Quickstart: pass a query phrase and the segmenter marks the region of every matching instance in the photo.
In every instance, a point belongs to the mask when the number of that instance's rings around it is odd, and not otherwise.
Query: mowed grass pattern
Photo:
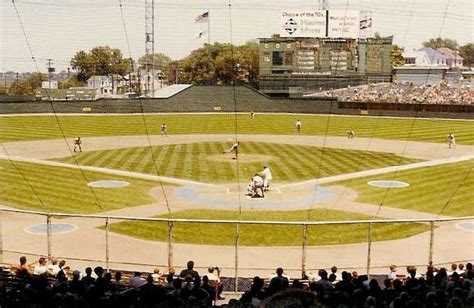
[[[414,162],[418,160],[399,157],[393,154],[353,150],[344,150],[328,148],[323,149],[317,147],[255,142],[243,142],[239,148],[240,155],[247,154],[259,154],[268,156],[268,160],[253,162],[237,162],[229,158],[225,161],[217,161],[209,158],[214,155],[223,155],[222,151],[229,148],[229,143],[221,142],[204,142],[200,143],[177,144],[152,147],[152,151],[149,147],[119,149],[80,153],[74,157],[80,165],[89,165],[145,173],[156,174],[176,178],[190,179],[202,182],[216,183],[246,181],[252,177],[255,172],[261,171],[264,164],[270,166],[275,182],[291,182],[324,177],[351,172]],[[62,162],[74,163],[74,158],[55,159]],[[154,165],[153,156],[156,161]]]
[[[356,190],[359,194],[358,201],[373,204],[412,210],[450,216],[474,216],[474,160],[470,160],[463,162],[415,169],[356,179],[332,183],[331,185],[339,184]],[[407,182],[411,186],[404,188],[383,188],[370,186],[366,183],[373,180],[393,180]]]
[[[371,219],[371,217],[358,214],[342,212],[335,210],[321,209],[294,211],[274,211],[256,212],[244,211],[240,214],[234,211],[197,209],[172,213],[172,218],[194,219],[237,220],[280,221],[307,221],[308,215],[312,217],[318,217],[317,221],[338,221]],[[245,246],[300,246],[302,242],[302,226],[239,224],[239,244]],[[235,240],[235,224],[173,223],[173,241],[177,243],[190,243],[208,245],[233,245]],[[368,224],[308,226],[307,243],[310,245],[331,245],[367,242]],[[151,222],[129,221],[127,222],[114,223],[109,226],[111,231],[132,236],[143,239],[158,241],[167,241],[168,224],[161,222]],[[373,224],[372,239],[376,241],[390,240],[408,237],[429,230],[429,225],[408,223],[404,224]],[[167,218],[171,215],[161,215],[160,218]],[[350,236],[341,236],[344,234],[350,234]]]
[[[84,175],[77,169],[56,167],[27,163],[12,162],[5,160],[0,160],[0,203],[21,209],[36,210],[46,212],[73,213],[81,213],[88,214],[108,211],[155,202],[148,194],[149,190],[158,184],[156,182],[93,172],[84,171]],[[129,186],[117,188],[91,188],[86,185],[88,181],[108,180],[118,180],[130,182]]]
[[[67,137],[74,137],[131,135],[160,134],[160,123],[167,123],[169,134],[267,134],[290,135],[295,133],[295,120],[300,119],[303,123],[301,134],[310,135],[345,136],[349,129],[353,129],[358,137],[437,142],[446,142],[447,135],[451,132],[456,135],[457,143],[461,144],[474,145],[474,121],[458,121],[427,119],[412,119],[398,118],[329,116],[325,115],[257,114],[255,119],[251,119],[249,114],[166,114],[162,115],[115,115],[107,116],[103,115],[93,116],[16,116],[0,117],[0,142],[27,140],[52,139]]]

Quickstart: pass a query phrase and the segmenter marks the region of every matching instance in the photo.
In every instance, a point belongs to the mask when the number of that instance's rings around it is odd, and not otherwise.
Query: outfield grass
[[[245,181],[249,179],[266,164],[270,166],[275,180],[280,183],[305,180],[394,165],[416,162],[416,159],[402,158],[390,153],[386,153],[352,150],[346,150],[327,148],[323,150],[317,147],[255,142],[244,142],[239,148],[240,154],[270,154],[268,160],[253,162],[239,162],[237,176],[237,165],[234,160],[218,161],[207,159],[212,155],[222,156],[222,150],[228,148],[230,144],[223,142],[204,142],[196,143],[167,145],[154,147],[153,151],[157,164],[155,169],[150,149],[146,147],[108,150],[80,153],[74,157],[54,159],[63,162],[72,163],[76,161],[82,165],[90,165],[146,173],[157,174],[177,178],[182,178],[211,183],[236,182],[239,178]]]
[[[428,119],[414,119],[371,117],[356,117],[301,115],[271,115],[257,114],[254,120],[249,115],[219,114],[166,114],[164,115],[144,115],[92,116],[58,116],[56,121],[55,116],[34,116],[0,117],[0,142],[13,141],[63,138],[63,134],[67,137],[73,137],[133,135],[159,134],[160,123],[167,123],[169,134],[200,134],[204,133],[213,134],[268,134],[289,135],[294,134],[294,126],[296,119],[300,119],[303,124],[301,134],[306,135],[316,135],[345,136],[349,129],[353,129],[358,137],[427,141],[432,142],[446,142],[447,134],[453,131],[459,144],[474,145],[474,121],[452,121]]]
[[[335,221],[367,219],[372,218],[364,215],[324,209],[290,211],[242,212],[240,216],[237,211],[211,210],[197,209],[172,213],[172,218],[195,219],[218,219],[274,221],[308,221],[308,213],[311,221]],[[302,246],[302,226],[248,225],[239,225],[239,243],[243,246]],[[234,245],[235,224],[227,224],[173,223],[173,241],[177,243],[188,243],[214,245]],[[310,245],[333,245],[366,242],[368,234],[368,224],[351,225],[308,226],[307,243]],[[167,241],[167,223],[155,222],[144,222],[135,221],[110,224],[111,231],[148,240]],[[428,225],[409,223],[411,224],[373,224],[373,241],[380,241],[404,238],[430,230]],[[158,217],[167,218],[171,215],[163,215]]]
[[[450,216],[474,216],[474,160],[469,160],[464,162],[414,169],[395,173],[391,173],[332,183],[329,185],[334,185],[339,184],[356,190],[359,194],[357,201],[378,205],[382,203],[385,206],[412,210]],[[381,188],[368,185],[367,182],[372,180],[392,180],[408,182],[410,186],[406,188]]]
[[[27,163],[12,162],[0,159],[0,203],[22,209],[35,210],[47,212],[76,213],[90,214],[146,204],[155,202],[147,193],[152,187],[156,186],[157,182],[142,180],[138,179],[85,171],[86,180],[78,169],[56,167]],[[130,182],[129,186],[118,188],[91,188],[86,185],[88,181],[96,181],[106,179],[120,180]]]

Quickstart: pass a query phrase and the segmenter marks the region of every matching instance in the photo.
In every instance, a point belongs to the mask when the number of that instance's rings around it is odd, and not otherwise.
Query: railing
[[[53,253],[53,249],[59,249],[64,238],[53,239],[53,219],[76,218],[75,222],[84,222],[88,219],[96,219],[103,220],[104,244],[99,246],[99,250],[103,249],[104,258],[81,258],[77,251],[72,251],[73,257],[66,257],[71,260],[80,260],[92,262],[102,262],[108,270],[112,264],[119,264],[151,266],[149,262],[118,261],[111,258],[111,243],[118,244],[111,239],[110,224],[114,221],[139,221],[161,223],[166,223],[167,227],[166,254],[167,264],[161,265],[171,267],[176,264],[174,249],[179,243],[174,243],[174,228],[177,223],[222,224],[230,224],[235,226],[233,238],[233,262],[227,262],[226,268],[234,271],[235,286],[237,287],[242,268],[239,254],[244,247],[240,244],[241,236],[240,226],[251,225],[259,226],[263,225],[286,226],[300,226],[302,231],[301,246],[294,248],[284,248],[283,251],[292,249],[292,255],[296,256],[295,248],[300,251],[301,261],[294,260],[294,264],[299,263],[299,271],[302,275],[311,270],[308,265],[308,249],[314,247],[308,245],[308,228],[313,226],[336,225],[367,225],[367,242],[359,245],[366,245],[365,267],[353,265],[353,268],[358,268],[370,275],[373,268],[380,268],[381,265],[372,265],[373,249],[373,226],[378,224],[397,223],[419,223],[430,224],[427,249],[424,253],[426,262],[421,262],[420,265],[433,261],[435,257],[435,242],[436,224],[474,220],[474,216],[454,218],[410,219],[394,219],[339,221],[309,221],[305,222],[273,221],[255,221],[180,219],[116,216],[50,213],[12,209],[0,209],[0,213],[2,217],[0,248],[2,262],[5,253],[16,254],[16,260],[20,254],[31,255],[37,255],[46,254],[50,258],[60,256]],[[21,215],[32,215],[37,218],[43,217],[46,227],[46,250],[40,248],[33,252],[30,245],[19,249],[9,249],[4,242],[15,243],[16,238],[20,239],[20,233],[11,230],[5,223],[9,225],[18,220],[22,225]],[[456,260],[439,260],[446,263],[454,261],[470,261],[472,253],[461,257]],[[269,261],[268,266],[252,266],[253,271],[264,270],[274,270]],[[180,256],[180,259],[195,259],[194,253],[189,253],[185,256]],[[415,248],[417,250],[427,243],[421,243]],[[206,260],[213,262],[212,257],[216,258],[218,256],[210,256]],[[216,250],[230,249],[229,245]],[[78,252],[88,247],[78,247]],[[145,242],[145,247],[154,242]],[[355,244],[350,244],[338,247],[348,247]],[[27,234],[25,238],[36,236]],[[392,264],[390,263],[382,264],[383,267]],[[337,266],[337,259],[332,260]],[[12,220],[4,220],[10,216]],[[256,247],[255,249],[269,249]],[[323,246],[327,249],[332,246]],[[457,246],[451,248],[458,250]],[[420,254],[420,251],[412,252]],[[316,255],[322,251],[318,250]]]

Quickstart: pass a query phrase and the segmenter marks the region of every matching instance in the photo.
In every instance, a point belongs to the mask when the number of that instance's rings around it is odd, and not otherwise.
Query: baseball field
[[[253,119],[247,114],[155,114],[151,115],[36,115],[0,117],[0,139],[3,151],[0,163],[1,185],[0,203],[9,207],[46,212],[94,214],[123,213],[137,217],[144,206],[154,209],[146,212],[148,216],[166,218],[277,221],[334,221],[376,219],[474,216],[472,188],[474,184],[474,122],[457,120],[277,114],[259,114]],[[299,245],[301,229],[293,226],[247,225],[242,228],[242,246]],[[232,245],[234,227],[222,224],[183,224],[175,225],[174,238],[175,242],[220,245]],[[346,244],[366,241],[367,226],[355,224],[350,226],[314,226],[309,229],[308,243],[312,245]],[[166,224],[132,221],[122,221],[110,225],[112,232],[143,239],[161,241],[166,240]],[[428,231],[429,225],[411,223],[407,224],[386,224],[375,227],[373,241],[385,241],[408,237]],[[273,176],[271,189],[263,200],[253,200],[246,197],[244,192],[249,180],[264,165],[270,166]],[[88,183],[105,179],[126,182],[128,186],[112,188],[92,187]],[[368,181],[397,181],[409,184],[402,188],[371,186]],[[223,153],[235,140],[241,141],[238,158]],[[457,148],[448,149],[446,138],[450,132],[456,134]],[[73,153],[73,138],[82,137],[82,152]],[[160,135],[161,123],[167,123],[169,137]],[[293,124],[298,118],[302,123],[301,133],[297,133]],[[355,130],[356,138],[346,138],[347,130]]]

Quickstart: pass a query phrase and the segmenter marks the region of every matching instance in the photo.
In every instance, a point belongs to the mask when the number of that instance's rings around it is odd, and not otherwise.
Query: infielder
[[[450,133],[448,136],[448,145],[449,149],[454,148],[456,143],[455,137],[454,134]]]

